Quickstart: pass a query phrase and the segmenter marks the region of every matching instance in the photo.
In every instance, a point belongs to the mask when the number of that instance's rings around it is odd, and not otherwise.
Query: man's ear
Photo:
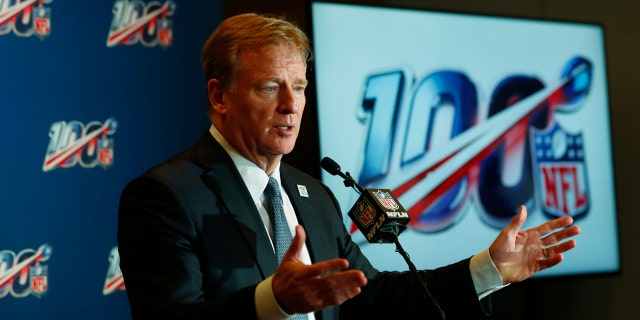
[[[223,99],[223,89],[221,84],[218,79],[210,79],[207,84],[208,97],[210,105],[211,105],[213,110],[220,113],[226,113],[226,106]]]

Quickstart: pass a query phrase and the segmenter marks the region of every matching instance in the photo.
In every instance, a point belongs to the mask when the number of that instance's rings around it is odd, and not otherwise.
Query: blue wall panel
[[[126,183],[149,167],[184,149],[208,128],[205,86],[200,67],[200,50],[207,37],[222,19],[222,1],[124,1],[0,0],[0,226],[0,317],[8,319],[126,319],[130,317],[124,286],[118,285],[120,279],[116,241],[117,211],[120,193]],[[126,34],[122,41],[108,44],[110,31]]]

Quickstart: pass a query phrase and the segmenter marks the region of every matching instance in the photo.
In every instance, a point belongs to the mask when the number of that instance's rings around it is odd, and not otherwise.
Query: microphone
[[[446,319],[445,313],[437,301],[432,295],[406,252],[402,247],[398,239],[398,235],[405,230],[410,218],[406,210],[402,206],[389,189],[366,189],[359,185],[348,172],[343,173],[337,163],[329,157],[324,157],[321,161],[321,167],[326,171],[332,175],[338,175],[344,179],[345,186],[354,188],[360,194],[359,198],[351,209],[348,214],[351,219],[365,236],[370,243],[387,243],[392,242],[396,244],[396,251],[400,253],[408,265],[410,270],[414,275],[422,287],[425,297],[430,300],[433,305],[439,313],[442,320]]]
[[[343,173],[337,163],[329,157],[324,157],[321,161],[321,167],[326,171],[332,175],[337,175],[343,178],[345,186],[354,188],[361,195],[347,214],[364,235],[369,243],[393,243],[397,241],[397,236],[406,229],[406,226],[410,219],[409,214],[392,193],[390,189],[366,189],[359,185],[348,172]]]
[[[392,242],[396,244],[396,251],[400,253],[408,265],[410,270],[414,275],[422,287],[425,298],[429,299],[439,313],[442,320],[446,320],[445,314],[438,302],[432,295],[427,287],[425,282],[420,276],[415,266],[411,261],[408,254],[401,245],[398,239],[398,235],[405,230],[410,218],[407,212],[397,199],[393,195],[389,189],[366,189],[359,185],[351,176],[349,172],[343,173],[337,163],[329,157],[324,157],[321,161],[321,167],[326,171],[332,175],[338,175],[344,179],[345,186],[354,188],[360,194],[359,198],[351,209],[348,214],[351,219],[365,236],[370,243],[385,243]]]

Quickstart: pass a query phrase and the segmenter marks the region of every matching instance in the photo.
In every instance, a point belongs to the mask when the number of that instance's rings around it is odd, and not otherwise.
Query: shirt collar
[[[267,185],[269,177],[262,169],[255,164],[244,157],[232,146],[228,142],[215,126],[212,124],[209,130],[214,139],[219,143],[232,159],[250,193],[254,199],[259,199],[263,193]],[[280,173],[280,163],[278,163],[272,175],[278,182],[281,186]]]

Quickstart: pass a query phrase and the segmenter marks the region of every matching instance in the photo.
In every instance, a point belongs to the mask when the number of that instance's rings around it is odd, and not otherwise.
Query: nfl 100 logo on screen
[[[368,125],[363,164],[358,180],[362,185],[378,187],[392,185],[395,196],[403,198],[403,204],[413,218],[409,225],[414,230],[433,232],[452,227],[472,195],[476,200],[482,220],[492,227],[503,228],[513,217],[521,204],[532,206],[537,201],[543,212],[552,217],[567,215],[578,217],[587,213],[589,208],[588,185],[583,141],[581,133],[568,133],[555,119],[555,113],[572,113],[580,109],[580,103],[589,92],[593,69],[592,62],[578,55],[567,62],[556,85],[546,85],[537,77],[521,74],[510,75],[501,80],[490,96],[486,119],[479,121],[478,88],[465,73],[455,70],[441,70],[428,74],[411,85],[408,80],[414,77],[408,70],[396,69],[374,73],[367,76],[358,117],[361,122]]]

